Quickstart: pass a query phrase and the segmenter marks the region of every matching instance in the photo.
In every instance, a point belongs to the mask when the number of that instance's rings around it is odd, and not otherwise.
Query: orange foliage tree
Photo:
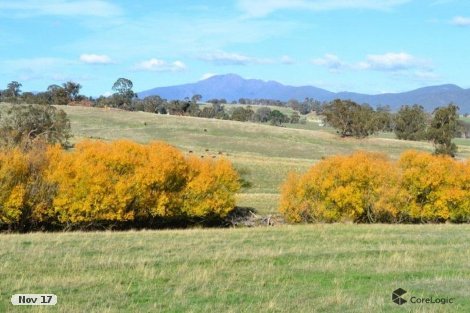
[[[44,179],[44,172],[48,165],[47,157],[44,152],[44,146],[42,142],[38,142],[31,146],[31,150],[26,151],[19,148],[13,148],[5,150],[0,150],[0,225],[15,225],[15,227],[26,230],[41,220],[40,215],[45,209],[51,205],[54,186],[47,183]]]
[[[312,167],[306,174],[302,176],[291,174],[282,188],[280,210],[290,222],[313,221],[331,222],[352,220],[350,221],[374,222],[381,220],[390,220],[396,218],[398,214],[398,208],[392,200],[399,191],[396,187],[399,177],[386,157],[380,154],[361,152],[348,156],[339,156],[331,157],[321,161]],[[388,194],[387,200],[382,196],[386,193]]]
[[[26,185],[28,178],[28,163],[27,156],[18,149],[14,149],[8,152],[0,152],[0,220],[2,223],[9,224],[17,222],[20,220],[23,206],[25,205]]]
[[[443,221],[448,220],[461,222],[469,220],[470,214],[470,179],[469,162],[461,162],[447,156],[437,156],[426,153],[414,151],[408,151],[403,153],[398,163],[399,169],[402,173],[401,185],[406,194],[406,205],[402,208],[413,218],[422,221]]]
[[[194,157],[188,159],[189,171],[188,183],[183,193],[184,204],[183,209],[187,215],[196,217],[207,216],[219,216],[224,217],[232,210],[235,205],[235,193],[239,190],[240,186],[238,173],[234,170],[231,164],[228,160],[223,159],[216,161],[205,159],[201,160]]]
[[[85,141],[77,144],[73,151],[66,151],[57,146],[49,146],[40,153],[32,151],[27,152],[16,149],[0,151],[0,225],[13,225],[25,219],[32,223],[45,223],[63,225],[92,225],[112,222],[131,223],[135,221],[149,221],[170,218],[184,220],[189,218],[224,217],[235,205],[235,194],[239,188],[239,177],[229,161],[223,159],[211,160],[203,160],[185,157],[179,150],[163,142],[153,142],[147,145],[143,145],[124,140],[109,143],[97,141]]]
[[[397,222],[406,221],[425,222],[430,221],[437,222],[449,220],[457,222],[470,221],[470,179],[469,162],[459,162],[448,157],[436,156],[426,153],[410,151],[404,153],[398,162],[392,162],[383,155],[373,153],[357,152],[349,156],[336,156],[325,159],[316,164],[305,175],[291,174],[283,185],[281,190],[280,211],[289,222],[334,222],[339,221],[372,222]]]
[[[128,141],[122,140],[110,143],[85,141],[77,145],[76,150],[70,153],[62,152],[50,154],[51,164],[48,179],[57,184],[58,190],[53,203],[55,213],[61,223],[68,223],[103,221],[130,221],[136,218],[161,217],[203,216],[212,214],[223,216],[234,207],[234,194],[238,189],[238,176],[227,161],[219,160],[212,163],[200,160],[186,159],[178,149],[164,143],[154,142],[144,146]]]

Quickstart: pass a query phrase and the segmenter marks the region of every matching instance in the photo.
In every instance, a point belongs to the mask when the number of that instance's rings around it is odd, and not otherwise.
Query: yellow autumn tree
[[[281,193],[279,210],[287,220],[292,223],[308,222],[315,221],[315,217],[310,203],[307,201],[305,191],[305,185],[302,185],[301,180],[302,176],[296,172],[291,172],[281,187]]]
[[[326,222],[346,221],[365,222],[371,223],[381,221],[391,222],[400,220],[400,207],[403,203],[403,192],[399,186],[400,176],[393,163],[384,154],[364,152],[360,151],[348,156],[336,156],[325,159],[312,166],[306,174],[300,175],[291,174],[281,189],[281,195],[280,210],[289,222],[313,222],[317,221]]]
[[[191,158],[187,160],[180,151],[166,143],[156,142],[145,145],[123,140],[110,143],[87,141],[78,143],[74,152],[54,151],[49,152],[50,164],[47,180],[57,185],[57,191],[53,203],[53,213],[60,223],[91,223],[105,221],[123,222],[137,220],[143,221],[156,218],[169,218],[202,217],[208,215],[222,217],[235,206],[234,197],[238,187],[238,176],[228,161],[204,161]]]
[[[414,151],[408,151],[403,153],[399,161],[399,166],[402,173],[402,179],[401,184],[407,195],[407,199],[406,204],[403,208],[411,217],[420,221],[443,221],[447,220],[458,221],[468,221],[470,216],[470,174],[468,162],[461,162],[447,156],[438,156],[427,153]]]
[[[25,150],[17,148],[4,149],[0,151],[0,224],[10,225],[14,224],[18,228],[27,229],[32,227],[36,223],[41,221],[40,213],[51,204],[54,192],[53,187],[44,180],[44,172],[49,164],[45,152],[45,147],[42,142],[33,142],[29,150]]]
[[[462,201],[460,206],[454,208],[451,213],[451,219],[456,222],[463,222],[470,223],[470,159],[465,162],[461,162],[460,164],[462,179],[460,183],[461,197]]]
[[[89,141],[78,143],[74,152],[57,151],[50,154],[51,162],[48,179],[57,184],[58,190],[53,202],[54,212],[61,223],[74,223],[108,221],[132,221],[136,215],[167,215],[173,208],[175,200],[170,194],[178,189],[179,180],[184,180],[184,159],[180,152],[167,144],[159,143],[153,143],[149,145],[141,145],[130,141],[121,140],[110,143]]]
[[[155,217],[179,217],[182,213],[182,200],[181,193],[187,184],[188,176],[188,166],[184,157],[180,151],[173,147],[165,143],[159,142],[153,142],[145,146],[141,154],[142,160],[141,165],[136,169],[135,174],[132,180],[136,190],[136,213],[138,218]]]
[[[379,154],[360,152],[347,156],[336,156],[328,158],[316,164],[304,175],[291,174],[282,187],[281,194],[280,210],[289,222],[308,222],[321,221],[332,222],[346,220],[361,222],[441,222],[445,221],[464,222],[470,221],[470,161],[463,162],[444,156],[437,156],[422,152],[408,151],[402,154],[398,162],[391,161]]]
[[[183,209],[188,216],[196,217],[211,216],[224,217],[235,207],[235,193],[239,190],[240,186],[238,173],[234,170],[230,162],[225,159],[214,160],[206,159],[199,159],[192,157],[187,160],[189,170],[188,183],[183,193],[184,204]]]
[[[321,161],[313,166],[305,175],[299,176],[291,175],[282,187],[280,211],[290,222],[313,221],[322,221],[331,222],[348,220],[366,222],[375,222],[379,220],[392,220],[397,217],[399,210],[397,206],[391,199],[395,198],[400,191],[396,188],[399,177],[388,159],[382,154],[362,152],[357,152],[349,156],[334,156]],[[384,192],[388,192],[388,198],[383,198]]]
[[[0,223],[7,224],[11,224],[19,221],[22,214],[22,210],[25,205],[26,186],[28,179],[29,173],[27,156],[20,149],[11,149],[13,150],[0,151]]]

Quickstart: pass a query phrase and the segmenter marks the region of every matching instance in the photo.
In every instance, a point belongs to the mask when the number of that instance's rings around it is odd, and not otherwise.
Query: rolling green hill
[[[392,158],[397,158],[402,151],[409,149],[433,151],[431,143],[395,140],[391,134],[382,134],[366,139],[339,138],[332,129],[318,126],[313,117],[307,118],[307,124],[294,124],[287,127],[278,127],[261,124],[200,118],[162,115],[140,112],[131,112],[112,109],[77,107],[62,107],[70,117],[74,135],[73,142],[88,138],[110,140],[125,138],[144,143],[153,140],[164,140],[186,152],[205,157],[217,157],[224,156],[230,159],[241,172],[244,178],[250,182],[251,186],[243,190],[239,197],[239,205],[255,207],[262,214],[277,213],[277,202],[279,195],[279,187],[289,171],[304,171],[323,157],[338,154],[348,154],[359,149],[385,153]],[[470,140],[459,139],[460,149],[459,157],[467,159],[470,155]]]

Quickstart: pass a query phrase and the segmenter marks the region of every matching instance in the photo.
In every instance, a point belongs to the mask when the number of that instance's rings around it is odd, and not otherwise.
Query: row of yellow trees
[[[336,156],[325,159],[316,164],[304,175],[291,174],[282,187],[280,210],[289,222],[329,222],[348,221],[373,223],[378,222],[470,222],[470,161],[458,161],[449,157],[437,156],[422,152],[408,151],[403,153],[398,161],[392,161],[382,154],[358,152],[348,156]]]
[[[223,159],[213,160],[186,157],[177,149],[165,143],[153,142],[145,146],[129,141],[118,141],[110,143],[91,141],[85,141],[78,144],[72,152],[65,151],[58,146],[50,146],[25,152],[18,149],[12,149],[0,152],[0,224],[8,225],[12,228],[27,225],[81,225],[103,222],[122,222],[163,218],[200,218],[223,217],[235,207],[235,194],[239,188],[239,177],[229,161]]]
[[[85,141],[76,146],[73,151],[65,151],[59,146],[35,146],[32,150],[26,151],[16,148],[0,151],[0,227],[14,229],[75,225],[94,225],[102,223],[127,223],[152,221],[164,219],[223,218],[235,207],[235,194],[240,188],[239,177],[229,161],[222,159],[214,160],[186,157],[177,149],[165,143],[157,142],[143,145],[128,141],[105,142]],[[335,156],[316,163],[305,175],[291,174],[282,187],[280,210],[288,222],[336,222],[347,221],[372,223],[379,222],[470,222],[470,161],[458,161],[449,157],[437,156],[421,152],[409,151],[402,154],[398,161],[392,161],[382,154],[358,152],[348,156]]]

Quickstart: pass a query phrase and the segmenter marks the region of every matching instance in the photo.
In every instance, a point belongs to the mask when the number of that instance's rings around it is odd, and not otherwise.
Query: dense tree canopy
[[[423,106],[415,105],[412,106],[406,105],[402,106],[395,116],[394,121],[395,126],[394,131],[398,139],[409,140],[423,140],[427,137],[426,133],[427,133],[428,116],[424,110]]]
[[[67,117],[65,112],[52,106],[44,105],[15,105],[2,108],[0,111],[0,146],[21,146],[27,149],[33,141],[41,139],[50,144],[57,144],[66,145],[71,135],[70,121]]]
[[[7,89],[5,91],[7,96],[10,97],[16,97],[20,96],[22,84],[16,81],[12,81],[7,85]]]
[[[436,109],[433,113],[433,118],[431,122],[428,134],[429,139],[432,140],[435,146],[435,152],[438,154],[444,154],[454,156],[457,151],[457,146],[452,141],[456,134],[459,128],[459,113],[458,115],[459,108],[452,103],[445,107],[440,107]]]
[[[137,96],[136,95],[132,89],[133,87],[133,82],[130,80],[126,78],[119,78],[119,80],[118,78],[114,84],[113,83],[112,90],[116,92],[113,95],[113,99],[115,103],[115,106],[119,107],[123,107],[125,108],[130,106],[133,98]]]
[[[342,100],[338,99],[324,106],[323,111],[327,123],[338,130],[338,133],[343,137],[353,136],[359,138],[367,137],[368,136],[379,130],[377,118],[374,110],[369,105],[361,105],[349,100]]]

